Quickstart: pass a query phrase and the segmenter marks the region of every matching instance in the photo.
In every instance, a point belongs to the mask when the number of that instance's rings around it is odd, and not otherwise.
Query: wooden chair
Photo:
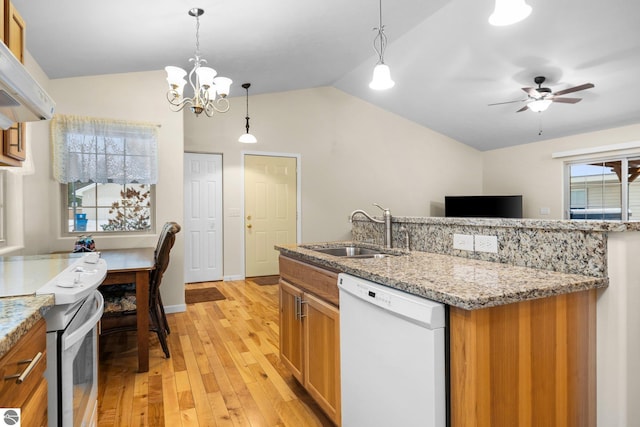
[[[166,358],[170,357],[166,337],[170,332],[160,293],[160,287],[164,273],[168,266],[170,259],[169,255],[175,241],[175,236],[181,229],[180,225],[174,222],[167,222],[162,229],[154,254],[155,268],[150,272],[149,285],[149,329],[157,334]],[[101,335],[136,330],[136,308],[135,285],[130,284],[126,285],[116,285],[102,286],[98,289],[104,294],[105,308],[101,323]]]

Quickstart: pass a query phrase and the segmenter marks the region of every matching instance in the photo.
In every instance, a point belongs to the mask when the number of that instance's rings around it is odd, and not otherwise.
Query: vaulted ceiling
[[[367,86],[377,59],[373,49],[374,29],[378,23],[378,0],[277,0],[201,0],[198,4],[177,0],[171,2],[152,0],[90,2],[83,0],[50,1],[44,0],[12,0],[27,23],[27,49],[51,79],[161,69],[166,65],[177,65],[187,69],[195,47],[195,20],[186,13],[195,6],[205,9],[200,28],[202,54],[220,74],[234,79],[231,96],[243,95],[242,82],[252,82],[251,95],[330,85],[478,149],[487,150],[640,122],[640,24],[640,2],[629,0],[527,0],[534,10],[526,20],[508,27],[493,27],[486,21],[494,7],[494,0],[383,0],[383,20],[389,41],[385,57],[397,86],[385,92],[374,92]],[[491,106],[487,104],[527,98],[521,88],[534,86],[534,76],[547,76],[545,84],[554,91],[590,82],[596,87],[570,95],[583,98],[576,104],[553,104],[544,113],[516,112],[524,103]]]

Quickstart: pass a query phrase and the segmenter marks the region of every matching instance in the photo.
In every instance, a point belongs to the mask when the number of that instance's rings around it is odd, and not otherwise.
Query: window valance
[[[59,183],[86,182],[128,184],[128,183],[157,184],[157,143],[158,125],[88,117],[56,115],[51,123],[51,136],[53,152],[53,176]]]

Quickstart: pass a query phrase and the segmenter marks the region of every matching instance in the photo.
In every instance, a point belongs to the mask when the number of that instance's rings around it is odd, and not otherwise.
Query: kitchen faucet
[[[350,222],[353,222],[354,215],[360,214],[364,215],[367,219],[373,222],[378,223],[384,224],[385,228],[384,237],[384,245],[387,249],[392,247],[391,219],[392,219],[390,210],[382,207],[376,203],[372,204],[377,207],[383,211],[383,220],[376,219],[372,217],[363,210],[356,210],[351,213],[350,218]]]

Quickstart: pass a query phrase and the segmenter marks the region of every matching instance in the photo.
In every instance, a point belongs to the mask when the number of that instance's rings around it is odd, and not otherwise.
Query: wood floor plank
[[[100,427],[144,425],[152,426],[281,427],[333,426],[333,425],[304,389],[291,375],[279,360],[278,289],[276,285],[259,286],[249,280],[192,284],[187,285],[201,288],[216,286],[227,298],[223,300],[188,304],[186,312],[167,314],[171,331],[167,339],[172,357],[165,359],[155,334],[150,334],[150,368],[148,373],[137,374],[136,333],[115,334],[101,337],[100,345],[98,422]]]

